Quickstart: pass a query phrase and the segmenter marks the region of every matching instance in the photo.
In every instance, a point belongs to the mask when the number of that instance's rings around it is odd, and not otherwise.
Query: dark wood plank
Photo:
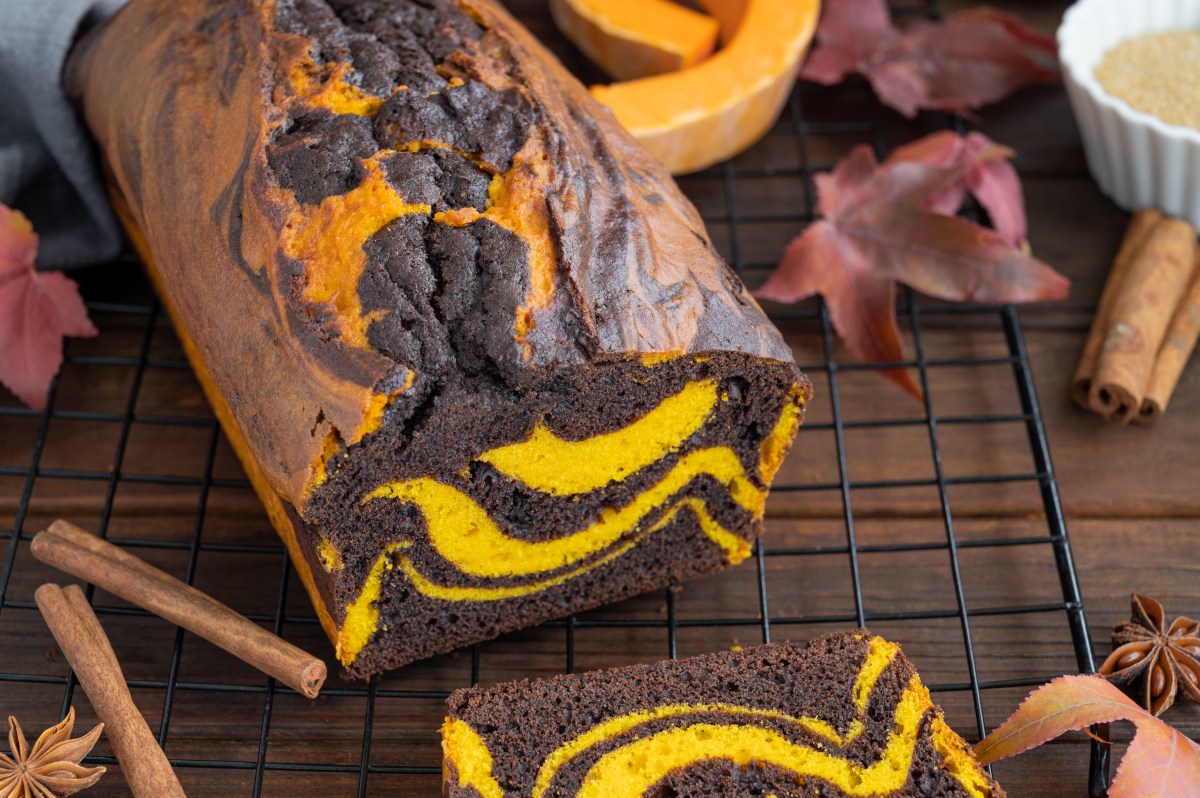
[[[1106,652],[1106,631],[1126,614],[1130,590],[1155,590],[1171,611],[1195,613],[1200,604],[1193,525],[1190,521],[1085,521],[1074,524],[1073,536],[1098,656]],[[203,642],[185,635],[182,682],[241,684],[255,693],[211,693],[183,687],[175,693],[167,750],[175,758],[255,762],[265,696],[263,677]],[[361,694],[326,696],[313,704],[282,690],[275,695],[268,761],[349,766],[358,762],[365,700]],[[849,565],[846,555],[770,555],[766,565],[773,638],[802,640],[847,622],[793,622],[799,616],[853,614],[846,599]],[[752,562],[729,572],[684,586],[675,596],[681,655],[759,642],[757,578]],[[1015,616],[971,615],[979,674],[982,681],[1049,677],[1074,668],[1059,612]],[[656,660],[666,655],[666,596],[655,594],[581,616],[575,639],[575,667],[582,669]],[[1059,590],[1048,546],[1014,546],[961,556],[969,608],[975,613],[999,606],[1053,603]],[[955,610],[946,550],[930,550],[903,556],[861,556],[867,612]],[[928,682],[934,686],[952,724],[972,736],[974,713],[961,654],[962,634],[956,618],[916,622],[876,622],[873,629],[901,642]],[[378,765],[418,765],[436,762],[440,699],[414,696],[381,698],[376,707],[372,762]],[[224,601],[252,613],[270,609],[277,582],[262,576],[279,573],[280,556],[206,551],[199,558],[198,582]],[[484,683],[562,672],[563,628],[545,627],[510,635],[482,646],[481,673]],[[176,630],[161,621],[102,610],[100,614],[131,680],[165,680]],[[1050,784],[1080,795],[1088,748],[1078,737],[999,768],[1012,795],[1046,795]],[[67,669],[34,609],[8,608],[0,617],[0,635],[5,641],[4,670],[63,678]],[[469,680],[469,657],[447,656],[388,675],[381,682],[382,690],[450,689]],[[20,685],[0,681],[0,705],[32,725],[48,723],[59,709],[62,685]],[[775,522],[768,533],[769,551],[780,552],[791,546],[836,545],[841,532],[834,524]],[[943,532],[920,520],[881,520],[861,526],[862,544],[939,541]],[[184,767],[182,774],[190,795],[247,794],[247,774]],[[959,527],[960,540],[1026,535],[1040,525],[1030,522],[980,520]],[[259,517],[237,532],[224,520],[206,525],[206,546],[223,539],[269,543],[265,522]],[[22,550],[10,599],[27,601],[35,584],[54,576]],[[295,796],[322,795],[354,780],[343,774],[313,775],[290,781],[275,773]],[[1025,693],[1023,689],[985,690],[984,716],[992,725],[1005,717]],[[151,686],[134,692],[154,729],[162,718],[164,692]],[[1180,707],[1167,717],[1190,735],[1200,734],[1200,707]],[[299,622],[284,628],[290,638],[322,651],[318,630]],[[183,556],[148,551],[149,560],[182,574]],[[743,622],[713,630],[688,627],[690,619],[714,617]],[[122,529],[141,538],[165,530],[162,521]],[[109,778],[92,795],[121,795],[118,778]],[[615,618],[641,620],[646,626],[631,628],[602,625]],[[83,723],[93,722],[85,697],[75,695]],[[103,608],[123,605],[103,594],[96,601]],[[1128,731],[1115,727],[1115,739],[1128,740]],[[1061,772],[1047,782],[1042,767]],[[281,795],[282,786],[266,789],[265,795]]]
[[[1200,516],[1200,493],[1194,490],[1194,452],[1200,450],[1200,429],[1189,421],[1200,408],[1200,370],[1187,370],[1165,419],[1152,428],[1115,428],[1073,406],[1066,398],[1067,385],[1082,338],[1077,331],[1032,329],[1026,335],[1066,511],[1074,517]],[[188,371],[151,368],[145,374],[137,406],[138,414],[191,418],[204,423],[190,428],[141,422],[132,425],[121,466],[123,474],[179,478],[196,484],[175,486],[138,486],[124,482],[117,495],[123,513],[192,513],[211,435],[211,418]],[[943,423],[938,432],[945,473],[950,479],[1034,472],[1010,365],[931,368],[930,395],[939,418],[983,417],[1003,420],[981,426]],[[930,440],[922,406],[873,373],[843,370],[837,377],[846,423],[893,419],[893,426],[847,429],[845,440],[851,481],[933,480]],[[56,417],[49,426],[40,467],[89,471],[97,480],[38,479],[34,501],[52,502],[59,512],[84,518],[100,513],[121,427],[119,420],[87,421]],[[773,516],[840,517],[842,510],[826,373],[812,371],[817,394],[810,407],[809,422],[779,476],[768,510]],[[64,389],[59,409],[113,413],[128,391],[128,367],[67,365],[63,378]],[[992,485],[954,485],[950,489],[953,511],[960,516],[1021,516],[1041,512],[1041,499],[1035,481]],[[973,329],[953,328],[949,316],[924,333],[927,355],[936,358],[983,358],[1008,356],[1004,340],[995,322]],[[899,488],[865,488],[852,492],[853,508],[857,515],[935,515],[940,512],[934,485]],[[38,418],[0,418],[0,466],[27,467]],[[821,338],[800,324],[788,334],[799,361],[821,363]],[[14,513],[20,498],[20,478],[6,477],[0,495],[0,521]],[[213,475],[225,479],[242,478],[237,461],[222,440]],[[254,500],[245,492],[242,500],[251,508]]]

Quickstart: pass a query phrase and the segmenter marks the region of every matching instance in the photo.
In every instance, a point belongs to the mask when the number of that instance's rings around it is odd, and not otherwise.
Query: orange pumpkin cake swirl
[[[448,699],[449,715],[443,726],[444,794],[448,798],[638,798],[642,796],[739,796],[744,795],[975,798],[1003,798],[1004,793],[977,762],[965,742],[948,727],[921,680],[895,644],[861,631],[822,636],[808,645],[770,645],[672,662],[457,691]]]
[[[744,559],[759,532],[766,493],[803,417],[810,390],[780,336],[714,249],[695,210],[671,180],[529,33],[490,0],[134,0],[79,44],[68,67],[67,82],[100,146],[117,209],[146,263],[205,391],[290,553],[347,674],[361,676],[712,571]]]

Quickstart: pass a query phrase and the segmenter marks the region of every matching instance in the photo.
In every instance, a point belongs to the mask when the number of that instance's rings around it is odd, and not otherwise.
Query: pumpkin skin
[[[720,51],[697,65],[672,73],[591,88],[592,95],[611,110],[618,121],[674,175],[696,171],[732,157],[763,136],[777,118],[794,85],[800,63],[812,39],[820,9],[819,0],[706,0],[706,8],[722,10],[713,14],[723,21],[736,19],[744,6],[735,34]]]
[[[617,80],[629,80],[678,71],[700,62],[714,52],[719,32],[719,22],[714,18],[667,0],[551,0],[549,7],[558,29],[611,77]]]
[[[348,675],[363,676],[725,567],[745,555],[761,528],[761,502],[794,434],[810,391],[778,332],[712,246],[698,214],[667,174],[537,41],[492,0],[134,0],[75,47],[65,79],[100,147],[116,206],[169,311],[194,370],[290,555]],[[427,58],[403,47],[415,29]]]

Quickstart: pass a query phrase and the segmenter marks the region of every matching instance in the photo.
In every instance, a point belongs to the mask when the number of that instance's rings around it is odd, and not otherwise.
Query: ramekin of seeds
[[[1064,80],[1084,144],[1089,168],[1106,195],[1128,211],[1153,206],[1200,226],[1200,1],[1188,0],[1079,0],[1066,13],[1057,35]]]

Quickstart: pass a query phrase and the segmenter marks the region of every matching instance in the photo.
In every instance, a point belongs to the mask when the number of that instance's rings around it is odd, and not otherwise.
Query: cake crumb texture
[[[917,674],[895,644],[861,630],[823,636],[805,646],[787,643],[626,668],[458,691],[447,700],[451,712],[443,728],[445,796],[620,798],[627,795],[666,798],[721,796],[895,796],[1003,798],[1004,793],[976,761],[969,747],[947,724]]]

